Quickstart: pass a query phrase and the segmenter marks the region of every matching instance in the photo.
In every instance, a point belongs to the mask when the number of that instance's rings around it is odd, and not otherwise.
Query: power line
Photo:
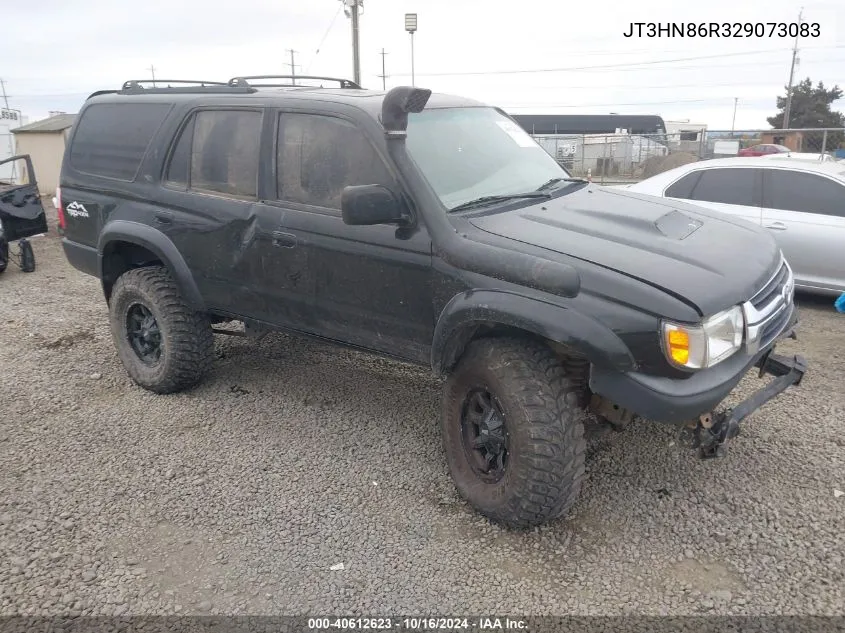
[[[755,55],[777,52],[783,52],[783,49],[765,49],[767,50],[750,51],[700,56],[686,57],[615,64],[535,69],[503,70],[499,71],[454,71],[438,73],[425,73],[421,75],[434,77],[449,76],[499,75],[510,74],[524,74],[608,69],[634,69],[630,67],[647,66],[678,62]],[[825,48],[845,48],[844,44]],[[409,73],[397,73],[405,76]]]
[[[329,25],[319,43],[315,51],[314,55],[310,61],[308,67],[306,68],[305,75],[309,72],[326,39],[334,25],[337,18],[343,8],[344,4],[340,4],[338,8],[333,17]]]

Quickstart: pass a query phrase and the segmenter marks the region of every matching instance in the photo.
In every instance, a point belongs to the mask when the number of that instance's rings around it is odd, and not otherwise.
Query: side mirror
[[[346,186],[341,193],[341,205],[342,217],[345,224],[352,225],[403,224],[410,220],[410,215],[405,211],[404,206],[394,193],[389,189],[381,185],[375,185]]]

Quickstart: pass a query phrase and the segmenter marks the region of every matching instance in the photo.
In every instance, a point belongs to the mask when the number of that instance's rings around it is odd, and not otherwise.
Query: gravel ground
[[[704,463],[679,444],[673,429],[644,422],[590,444],[584,493],[569,517],[526,534],[493,526],[456,497],[442,452],[437,424],[439,384],[427,371],[279,334],[258,343],[217,336],[218,359],[204,384],[188,393],[159,397],[132,385],[118,360],[108,331],[106,307],[97,280],[78,273],[66,263],[55,230],[34,242],[38,271],[25,275],[12,266],[0,279],[0,403],[0,614],[228,614],[377,613],[648,614],[845,614],[845,498],[834,493],[845,488],[842,374],[845,370],[845,316],[835,313],[830,300],[801,299],[802,338],[782,347],[806,354],[811,368],[804,382],[750,418],[724,460]],[[758,381],[749,376],[738,391],[750,391]]]

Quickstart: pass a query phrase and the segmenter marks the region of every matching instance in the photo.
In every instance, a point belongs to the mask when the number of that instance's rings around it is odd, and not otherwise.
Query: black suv
[[[805,361],[772,354],[776,341],[792,334],[797,317],[791,269],[768,232],[743,221],[687,204],[598,186],[570,175],[503,110],[410,86],[371,92],[343,79],[240,76],[227,82],[166,82],[167,87],[128,81],[121,90],[94,93],[81,108],[64,156],[58,206],[65,253],[72,266],[101,279],[116,348],[128,373],[140,386],[160,394],[184,389],[198,382],[212,363],[214,326],[237,319],[247,335],[258,337],[273,329],[294,332],[428,366],[445,381],[440,422],[447,460],[459,492],[484,515],[511,526],[533,526],[565,512],[577,498],[585,471],[585,420],[620,427],[636,416],[687,426],[703,456],[720,456],[744,417],[803,377]],[[733,410],[713,411],[753,366],[777,377]],[[301,85],[337,81],[339,88]]]

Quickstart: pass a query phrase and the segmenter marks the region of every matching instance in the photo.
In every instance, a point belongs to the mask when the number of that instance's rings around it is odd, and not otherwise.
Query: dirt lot
[[[53,228],[51,235],[33,240],[39,269],[28,276],[11,266],[0,280],[0,614],[344,613],[681,614],[719,613],[845,614],[845,498],[834,493],[845,488],[845,389],[845,316],[834,312],[831,300],[801,299],[801,339],[782,348],[806,354],[811,366],[805,382],[750,418],[725,460],[704,463],[678,444],[674,430],[645,422],[590,444],[586,489],[570,517],[530,533],[509,532],[489,524],[457,498],[442,453],[437,425],[439,383],[426,371],[279,335],[258,343],[218,336],[218,359],[207,381],[189,393],[158,397],[131,384],[114,353],[99,283],[68,266]],[[754,388],[757,378],[747,378],[741,390]]]

